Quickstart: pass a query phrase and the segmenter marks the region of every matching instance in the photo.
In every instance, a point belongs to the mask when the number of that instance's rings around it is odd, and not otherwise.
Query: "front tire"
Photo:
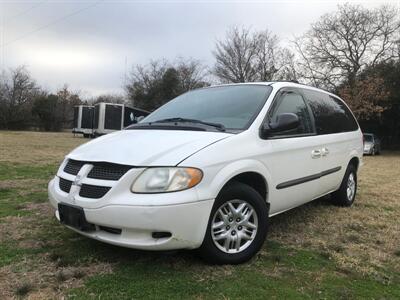
[[[216,199],[210,215],[206,233],[202,244],[199,250],[202,258],[211,263],[216,264],[239,264],[250,260],[261,248],[266,238],[268,225],[268,205],[261,195],[253,188],[243,183],[236,182],[224,187]]]
[[[350,207],[354,202],[357,190],[357,171],[356,167],[352,164],[348,165],[348,166],[340,187],[337,191],[332,194],[333,200],[336,205]]]

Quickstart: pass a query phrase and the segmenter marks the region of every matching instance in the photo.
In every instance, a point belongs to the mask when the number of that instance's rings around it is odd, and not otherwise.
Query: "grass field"
[[[0,299],[27,297],[31,299],[46,298],[117,298],[206,299],[210,298],[227,299],[247,298],[330,299],[400,299],[400,152],[385,152],[380,156],[364,157],[364,165],[359,175],[359,189],[355,204],[350,208],[341,208],[330,205],[328,198],[318,200],[291,211],[272,218],[268,238],[261,252],[249,263],[237,266],[211,266],[204,263],[191,250],[165,253],[136,251],[108,245],[82,237],[58,224],[47,201],[47,183],[54,174],[65,154],[86,140],[67,133],[0,132]]]

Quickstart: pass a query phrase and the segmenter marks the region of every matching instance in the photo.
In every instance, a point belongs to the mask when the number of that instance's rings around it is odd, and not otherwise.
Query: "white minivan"
[[[267,235],[268,218],[330,193],[337,205],[352,206],[357,190],[357,173],[363,153],[363,137],[357,122],[346,104],[335,95],[315,88],[288,82],[267,82],[261,83],[222,85],[190,91],[172,100],[152,113],[140,122],[117,132],[96,139],[80,146],[67,155],[48,188],[50,201],[56,210],[55,215],[61,223],[85,236],[115,245],[148,250],[199,249],[199,253],[210,262],[234,264],[247,261],[259,251]]]

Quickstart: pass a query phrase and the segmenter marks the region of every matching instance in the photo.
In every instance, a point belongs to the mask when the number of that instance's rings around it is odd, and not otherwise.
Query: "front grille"
[[[108,163],[93,163],[94,166],[87,176],[89,178],[107,180],[118,180],[128,171],[134,167],[131,166],[123,165]]]
[[[97,186],[85,184],[84,183],[81,187],[79,195],[82,197],[89,198],[98,199],[103,197],[111,188],[112,187]]]
[[[69,173],[67,174],[77,175],[81,168],[85,163],[85,162],[69,159],[65,167],[64,168],[64,172]]]
[[[71,188],[72,183],[73,182],[62,178],[60,178],[59,182],[59,186],[61,190],[67,193],[69,193]]]
[[[64,168],[64,172],[74,175],[77,175],[80,170],[84,164],[89,164],[93,165],[93,167],[87,176],[89,178],[104,180],[111,180],[116,181],[120,179],[126,172],[133,168],[132,166],[103,162],[90,162],[80,161],[69,159],[65,167]]]
[[[88,174],[87,178],[103,180],[109,180],[116,181],[120,179],[124,174],[134,167],[133,166],[125,165],[103,162],[92,162],[80,161],[69,159],[66,164],[64,168],[64,172],[73,175],[77,175],[81,169],[85,164],[89,164],[93,166],[93,167]],[[82,197],[96,199],[102,198],[112,187],[108,187],[96,185],[82,184],[79,194]],[[60,178],[60,189],[65,192],[69,193],[73,182],[71,181]]]

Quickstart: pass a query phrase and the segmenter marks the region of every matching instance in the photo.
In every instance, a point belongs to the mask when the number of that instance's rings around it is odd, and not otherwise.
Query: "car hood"
[[[124,130],[97,138],[74,149],[67,157],[75,160],[99,162],[107,162],[137,166],[174,166],[178,164],[189,156],[207,146],[232,135],[227,133],[217,132],[189,131],[165,130]]]

